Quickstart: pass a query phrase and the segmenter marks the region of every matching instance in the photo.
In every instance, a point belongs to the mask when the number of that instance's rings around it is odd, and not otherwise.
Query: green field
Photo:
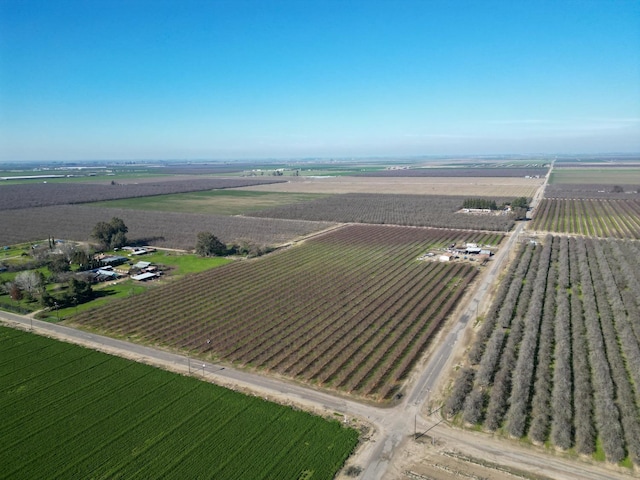
[[[332,479],[358,442],[357,431],[344,428],[339,423],[237,393],[214,385],[80,347],[0,326],[0,466],[0,478],[22,479],[45,478],[176,478],[215,478]]]
[[[140,210],[148,210],[225,215],[241,215],[269,208],[314,200],[325,195],[314,194],[280,193],[236,190],[213,190],[187,193],[135,198],[92,203],[91,206],[100,206],[116,208],[124,208]]]
[[[640,184],[640,168],[612,167],[605,167],[601,168],[597,167],[585,168],[563,168],[554,168],[551,175],[549,183],[556,184],[582,184],[613,185],[618,184],[623,185],[636,184]]]

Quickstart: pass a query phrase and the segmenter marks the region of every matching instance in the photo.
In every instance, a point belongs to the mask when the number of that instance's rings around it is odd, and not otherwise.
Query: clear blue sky
[[[127,0],[69,1],[0,0],[0,160],[156,159],[374,156],[446,154],[640,152],[640,2],[636,0],[380,1],[273,0],[145,1]]]

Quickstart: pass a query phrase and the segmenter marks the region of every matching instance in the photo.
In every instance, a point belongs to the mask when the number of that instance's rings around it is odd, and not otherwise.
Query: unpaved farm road
[[[430,448],[422,443],[418,446],[413,438],[415,431],[429,433],[450,449],[480,458],[489,458],[493,461],[552,478],[565,480],[570,479],[604,480],[614,478],[631,478],[623,473],[558,456],[548,455],[534,448],[522,448],[514,442],[500,441],[484,435],[452,428],[435,415],[421,415],[426,402],[450,369],[452,360],[471,319],[477,314],[479,306],[499,274],[503,264],[525,225],[520,223],[482,275],[480,283],[463,302],[462,312],[449,330],[443,332],[444,338],[434,346],[426,364],[409,384],[402,402],[391,408],[383,408],[361,403],[280,379],[260,375],[206,362],[181,355],[60,325],[6,312],[0,312],[0,321],[39,333],[181,373],[190,373],[221,385],[262,396],[280,403],[291,404],[320,413],[339,413],[350,419],[355,418],[372,427],[370,439],[362,443],[347,464],[364,467],[358,478],[369,480],[409,478],[403,472],[419,458],[408,458],[403,453],[409,451],[420,457],[420,449]]]
[[[428,394],[428,385],[435,385],[434,369],[446,368],[447,362],[440,351],[449,349],[451,340],[460,334],[458,327],[451,331],[444,342],[432,356],[424,371],[401,403],[392,408],[382,408],[353,401],[282,380],[233,369],[172,353],[56,324],[49,323],[6,312],[0,312],[0,322],[34,332],[181,373],[191,373],[212,382],[320,413],[339,413],[348,418],[357,418],[373,427],[370,440],[364,442],[347,464],[365,467],[358,479],[395,479],[408,478],[403,473],[410,464],[402,454],[405,448],[417,449],[413,438],[415,427],[420,433],[432,427],[428,432],[450,449],[480,458],[486,458],[555,479],[573,479],[602,480],[614,478],[629,479],[630,475],[560,457],[550,456],[531,448],[523,448],[512,442],[497,440],[477,433],[457,430],[441,422],[436,415],[422,417],[420,412]],[[418,448],[430,448],[421,444]]]
[[[431,394],[441,387],[470,323],[476,316],[501,271],[504,263],[512,251],[525,224],[521,222],[509,236],[481,277],[478,286],[464,299],[451,327],[441,333],[445,338],[436,338],[426,363],[408,383],[402,402],[390,408],[376,407],[326,393],[283,380],[242,371],[164,351],[64,326],[40,321],[23,316],[0,311],[0,321],[39,333],[181,373],[191,373],[218,384],[261,396],[279,402],[326,414],[339,413],[350,419],[355,418],[372,427],[370,438],[364,441],[347,464],[364,468],[358,478],[365,480],[398,479],[412,478],[405,473],[429,454],[437,455],[423,440],[416,442],[413,435],[417,432],[437,438],[440,450],[453,451],[533,474],[560,480],[588,480],[631,479],[632,473],[544,452],[540,448],[522,446],[517,443],[474,432],[465,431],[453,428],[436,415],[423,414],[423,410]],[[436,478],[458,478],[459,472],[439,473]],[[507,473],[484,478],[522,478]],[[417,478],[432,478],[426,474]],[[349,478],[343,473],[338,478]],[[476,476],[463,475],[469,478],[480,478]]]

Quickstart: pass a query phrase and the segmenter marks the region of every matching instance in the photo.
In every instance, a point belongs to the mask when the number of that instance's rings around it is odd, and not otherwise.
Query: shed
[[[451,255],[440,255],[439,257],[439,261],[444,262],[452,261],[450,260],[454,257]]]
[[[148,273],[144,273],[137,275],[132,276],[130,277],[134,280],[141,281],[151,280],[150,279],[157,277],[157,273],[146,272]]]
[[[133,265],[133,268],[142,269],[148,268],[151,264],[151,262],[138,261],[137,263]]]
[[[95,272],[100,276],[104,276],[112,278],[116,278],[120,276],[119,275],[118,273],[110,269],[104,269],[100,268]]]
[[[125,257],[117,256],[107,256],[100,259],[101,262],[106,265],[111,265],[113,266],[121,264],[126,262],[129,260]]]

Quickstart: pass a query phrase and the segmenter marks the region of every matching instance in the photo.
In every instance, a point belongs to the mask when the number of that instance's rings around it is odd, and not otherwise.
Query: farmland
[[[431,249],[462,241],[496,245],[501,239],[500,234],[414,228],[355,225],[341,228],[306,241],[302,244],[252,261],[238,262],[199,274],[74,318],[75,324],[148,343],[169,346],[237,365],[266,370],[305,382],[381,401],[388,400],[399,390],[404,379],[478,272],[478,268],[467,263],[420,262],[415,258]]]
[[[258,211],[269,208],[314,200],[323,195],[317,194],[305,194],[249,191],[233,189],[221,189],[168,195],[142,197],[133,199],[126,199],[100,202],[96,202],[90,205],[101,207],[146,210],[223,215],[240,215]]]
[[[528,176],[533,177],[538,176],[543,177],[547,174],[548,168],[540,167],[537,168],[527,167],[503,168],[499,167],[479,167],[467,168],[463,167],[443,168],[436,167],[422,168],[393,169],[383,170],[358,174],[358,176],[375,177],[476,177],[524,177]]]
[[[87,241],[96,222],[100,220],[106,221],[115,216],[124,220],[129,229],[128,236],[130,240],[162,247],[185,249],[193,249],[196,242],[196,234],[200,231],[211,231],[226,243],[241,242],[245,241],[259,245],[276,245],[288,242],[297,237],[327,228],[331,223],[252,218],[232,216],[163,212],[97,207],[81,205],[59,205],[46,207],[14,210],[0,211],[0,221],[3,227],[0,231],[0,246],[44,239],[51,235],[60,238],[79,241]]]
[[[114,216],[123,219],[129,228],[129,238],[134,242],[170,248],[187,249],[194,248],[196,232],[209,230],[226,243],[247,243],[259,246],[274,246],[289,242],[307,234],[327,228],[331,222],[376,223],[506,231],[514,225],[509,216],[488,216],[482,218],[453,214],[461,205],[460,199],[484,197],[512,199],[518,197],[532,197],[541,180],[510,177],[408,178],[392,178],[335,176],[330,178],[288,176],[286,181],[275,176],[223,178],[173,177],[140,178],[129,182],[117,174],[115,184],[89,183],[92,177],[74,178],[74,183],[32,183],[17,185],[3,185],[0,189],[0,245],[38,241],[49,236],[79,241],[88,241],[91,230],[97,220],[107,220]],[[340,165],[326,167],[340,173],[373,170],[372,165]],[[367,196],[331,197],[344,192],[375,193],[376,197]],[[148,175],[161,169],[142,168],[140,175]],[[199,172],[200,166],[194,166],[194,171]],[[252,215],[245,219],[239,215]]]
[[[281,181],[276,179],[262,180],[258,179],[237,178],[233,179],[205,179],[173,180],[133,183],[114,184],[62,183],[32,183],[24,185],[3,185],[0,189],[0,211],[13,209],[82,203],[117,199],[141,197],[177,193],[229,188],[277,182]]]
[[[344,176],[324,176],[320,178],[310,177],[287,177],[287,182],[253,186],[241,188],[244,190],[278,192],[312,193],[329,194],[356,193],[431,195],[446,195],[476,197],[533,197],[538,187],[543,183],[543,179],[516,177],[366,177]]]
[[[627,184],[640,185],[640,168],[636,167],[618,167],[603,166],[599,167],[579,168],[576,167],[562,168],[554,168],[549,181],[550,184],[593,184],[612,185]]]
[[[247,396],[203,382],[83,348],[23,332],[0,327],[0,376],[2,383],[0,394],[0,450],[1,478],[292,478],[331,479],[358,442],[358,432],[342,427],[339,423]]]
[[[524,245],[501,282],[491,307],[468,354],[468,364],[462,366],[445,407],[445,414],[459,417],[462,422],[516,438],[525,438],[537,444],[545,444],[616,463],[640,465],[640,265],[640,251],[636,242],[547,236],[543,246],[531,244]]]
[[[614,185],[598,184],[584,184],[573,183],[569,184],[548,184],[545,189],[545,198],[591,199],[627,199],[640,198],[640,184],[633,185],[625,183],[621,183]]]
[[[323,197],[313,201],[287,205],[264,210],[251,215],[255,217],[297,220],[405,225],[486,230],[507,231],[513,227],[514,221],[511,215],[471,216],[456,212],[460,209],[466,197],[443,196],[361,194],[343,194]],[[497,201],[507,201],[512,199],[501,198]]]
[[[640,239],[640,200],[636,199],[619,200],[599,199],[580,200],[576,199],[544,199],[539,206],[532,222],[531,229],[535,230],[603,237],[625,238]]]

